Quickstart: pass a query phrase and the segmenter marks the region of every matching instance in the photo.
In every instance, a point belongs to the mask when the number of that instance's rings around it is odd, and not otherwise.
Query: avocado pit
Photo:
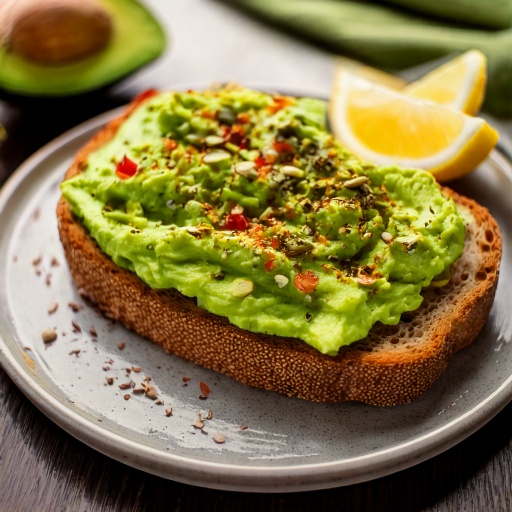
[[[111,15],[95,0],[11,0],[4,3],[0,12],[0,21],[4,28],[1,34],[2,42],[13,52],[32,62],[44,65],[57,65],[74,63],[98,53],[107,46],[112,36],[113,30]]]

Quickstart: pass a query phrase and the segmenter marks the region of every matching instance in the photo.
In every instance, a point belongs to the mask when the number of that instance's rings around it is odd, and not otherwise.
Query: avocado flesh
[[[134,0],[101,0],[101,3],[111,16],[114,30],[111,40],[106,49],[95,55],[76,63],[56,66],[33,63],[11,52],[4,46],[0,46],[0,87],[13,93],[37,96],[62,96],[79,94],[102,87],[127,75],[158,57],[165,48],[165,35],[161,26],[146,8]]]

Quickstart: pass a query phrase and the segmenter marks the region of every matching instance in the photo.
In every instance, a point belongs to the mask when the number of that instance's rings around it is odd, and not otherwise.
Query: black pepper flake
[[[74,356],[78,357],[81,351],[80,349],[76,349],[71,351],[70,350],[69,355],[76,355]]]
[[[306,321],[309,322],[310,322],[312,318],[312,314],[309,312],[307,312],[305,316]]]
[[[155,247],[151,244],[148,244],[146,247],[147,250],[153,250],[154,248]]]
[[[73,319],[71,323],[73,327],[73,332],[76,333],[81,333],[82,331],[82,329],[79,324],[77,324]]]
[[[107,379],[107,384],[109,385],[113,385],[114,381],[114,378],[110,377],[108,378]]]
[[[121,342],[119,343],[118,344],[118,348],[119,350],[123,350],[125,347],[126,346],[125,343]]]

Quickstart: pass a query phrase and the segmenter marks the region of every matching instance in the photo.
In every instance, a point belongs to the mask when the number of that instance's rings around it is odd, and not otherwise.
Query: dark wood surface
[[[413,468],[374,481],[337,489],[291,494],[249,494],[203,489],[170,481],[144,473],[103,456],[75,439],[48,420],[16,387],[0,367],[0,512],[35,511],[154,511],[220,511],[399,510],[512,511],[512,404],[475,434],[450,450]],[[146,88],[209,82],[213,80],[236,80],[247,83],[260,83],[328,90],[332,65],[332,55],[276,32],[209,0],[165,1],[147,1],[162,19],[171,35],[170,51],[158,62],[126,81],[104,90],[76,98],[48,100],[28,99],[5,94],[0,95],[0,122],[6,126],[9,136],[0,146],[0,181],[4,181],[22,161],[42,145],[67,129],[99,113],[127,102],[134,94]]]

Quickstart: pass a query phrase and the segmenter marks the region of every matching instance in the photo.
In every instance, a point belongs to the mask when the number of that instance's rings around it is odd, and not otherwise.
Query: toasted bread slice
[[[166,351],[232,377],[245,384],[317,402],[357,401],[380,406],[390,406],[412,401],[430,387],[445,369],[453,353],[471,343],[482,329],[492,304],[497,285],[501,255],[501,236],[497,225],[487,209],[445,187],[444,193],[452,197],[467,220],[467,231],[464,253],[453,266],[449,284],[441,288],[431,287],[424,292],[424,301],[418,310],[403,315],[403,320],[396,326],[376,325],[365,339],[341,348],[337,356],[324,355],[300,340],[249,332],[230,324],[226,318],[211,314],[197,307],[195,300],[184,296],[174,290],[153,290],[132,273],[117,266],[100,249],[81,224],[73,215],[67,202],[61,197],[57,210],[60,236],[73,278],[81,294],[97,305],[104,314],[163,347]],[[123,116],[111,122],[82,149],[67,174],[67,179],[81,171],[90,152],[110,139],[124,120],[137,105],[136,100]]]

